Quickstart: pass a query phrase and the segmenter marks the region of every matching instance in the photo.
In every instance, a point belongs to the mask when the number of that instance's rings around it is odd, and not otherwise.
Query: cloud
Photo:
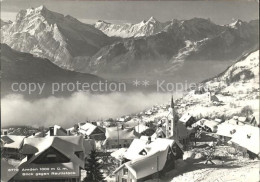
[[[78,122],[83,122],[87,120],[96,120],[110,118],[110,117],[114,118],[133,113],[139,112],[156,104],[167,103],[170,99],[170,94],[154,93],[149,94],[137,93],[113,93],[105,95],[92,95],[88,93],[76,93],[68,98],[61,98],[51,97],[34,101],[25,100],[22,95],[9,95],[3,98],[1,103],[2,111],[2,126],[4,127],[12,125],[20,125],[43,126],[47,127],[56,124],[66,127],[72,126]]]

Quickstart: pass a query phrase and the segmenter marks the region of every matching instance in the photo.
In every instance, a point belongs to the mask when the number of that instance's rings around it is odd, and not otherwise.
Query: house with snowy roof
[[[174,169],[175,162],[178,158],[182,158],[183,154],[179,143],[173,140],[164,138],[159,138],[153,141],[149,140],[135,139],[129,148],[125,153],[124,157],[130,161],[123,164],[117,169],[114,172],[117,182],[139,182],[157,177],[166,172],[170,170]]]
[[[85,124],[80,126],[78,130],[78,133],[82,134],[83,136],[87,136],[88,138],[93,139],[98,141],[102,141],[105,140],[106,136],[105,138],[105,129],[99,126],[97,126],[91,123],[85,123]]]
[[[21,152],[21,148],[23,144],[25,138],[26,138],[25,136],[9,135],[1,135],[1,140],[2,146],[0,147],[4,150],[2,150],[2,155],[5,157],[9,158],[20,159],[22,156]]]
[[[46,136],[67,136],[68,135],[66,130],[60,126],[58,125],[54,125],[53,127],[49,127],[49,130],[46,134]]]
[[[107,149],[120,148],[125,147],[129,147],[131,143],[137,136],[134,129],[127,129],[120,127],[108,127],[110,128],[106,128],[106,132],[105,134],[106,138],[104,142],[103,143],[103,147]]]
[[[85,165],[85,159],[90,151],[94,148],[93,142],[86,140],[81,136],[47,136],[49,137],[35,138],[28,138],[24,140],[24,143],[22,148],[22,152],[26,157],[23,159],[18,167],[19,170],[17,174],[13,177],[13,181],[23,182],[28,181],[43,181],[47,182],[56,181],[66,181],[79,182],[81,174],[79,170],[84,169]]]
[[[244,155],[248,154],[250,158],[260,157],[260,153],[259,128],[257,127],[252,126],[248,125],[243,125],[245,126],[241,126],[234,134],[231,140],[230,141],[233,145],[234,147],[243,152]]]
[[[179,122],[183,123],[186,127],[192,127],[190,126],[196,122],[196,119],[191,115],[193,114],[187,113],[183,115],[179,120]]]
[[[234,125],[227,122],[225,122],[220,124],[219,124],[217,128],[217,132],[216,133],[221,141],[225,142],[229,141],[233,137],[237,130],[238,130],[242,127],[238,125]]]
[[[193,124],[193,127],[197,127],[201,128],[206,131],[209,132],[215,132],[213,133],[217,132],[218,126],[220,124],[219,122],[214,120],[210,120],[202,118],[202,119]]]

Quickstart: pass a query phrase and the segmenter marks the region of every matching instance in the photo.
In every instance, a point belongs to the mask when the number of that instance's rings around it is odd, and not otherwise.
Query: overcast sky
[[[68,14],[79,19],[80,20],[87,23],[92,23],[100,19],[116,23],[120,23],[127,22],[136,23],[153,16],[162,22],[173,19],[189,19],[194,17],[209,18],[214,22],[218,24],[226,24],[238,19],[246,21],[259,18],[258,16],[259,12],[257,0],[248,1],[244,0],[208,1],[141,1],[101,1],[74,1],[52,0],[1,0],[1,18],[5,20],[14,20],[16,15],[19,10],[33,7],[37,7],[43,4],[50,10],[64,14]]]

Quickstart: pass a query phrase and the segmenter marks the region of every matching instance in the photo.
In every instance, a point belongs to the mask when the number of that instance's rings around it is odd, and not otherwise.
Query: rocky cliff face
[[[59,66],[68,69],[78,69],[78,67],[87,66],[87,60],[93,55],[102,47],[110,43],[110,39],[100,31],[92,26],[84,24],[69,15],[65,16],[61,14],[50,11],[46,7],[42,6],[41,7],[23,10],[18,13],[15,21],[11,24],[2,27],[2,32],[1,36],[2,42],[7,44],[14,49],[19,51],[31,53],[40,57],[47,58]]]

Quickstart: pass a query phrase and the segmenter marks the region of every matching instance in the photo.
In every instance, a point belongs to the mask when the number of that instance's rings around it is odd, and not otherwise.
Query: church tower
[[[175,116],[176,112],[175,114],[174,104],[173,97],[171,99],[171,109],[172,117],[171,126],[171,130],[170,134],[171,132],[171,137],[175,138],[176,136],[176,127],[175,120]]]

